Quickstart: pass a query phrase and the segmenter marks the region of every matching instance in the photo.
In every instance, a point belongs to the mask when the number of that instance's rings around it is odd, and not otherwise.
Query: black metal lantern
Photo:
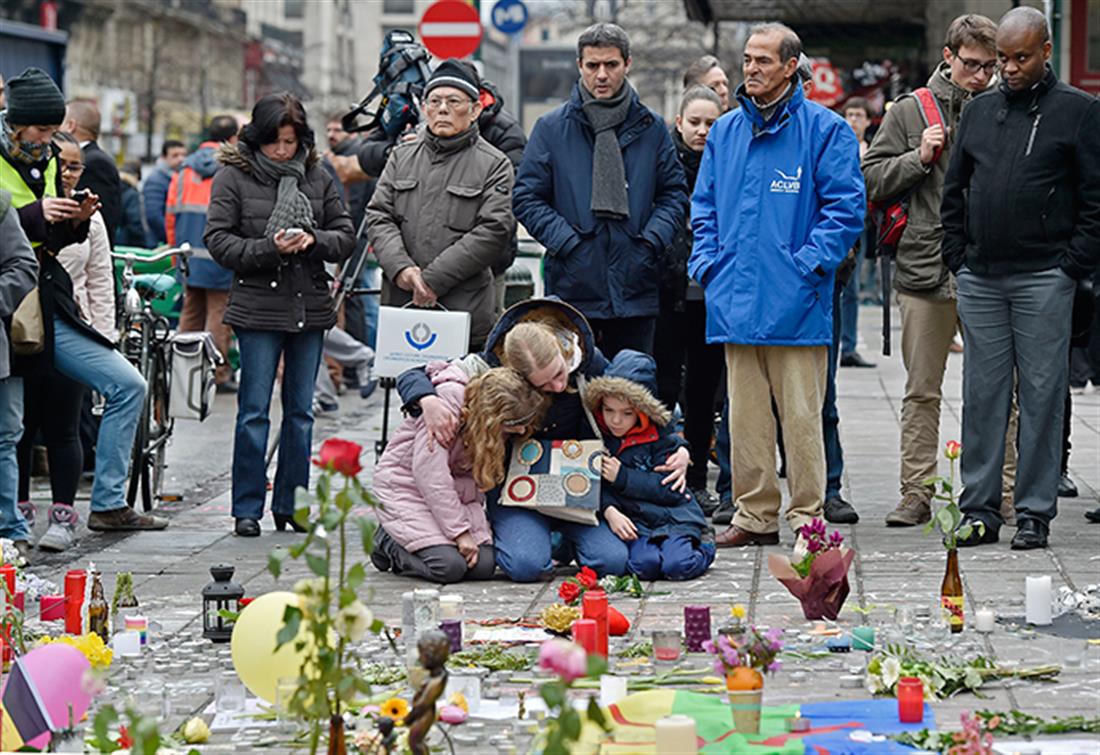
[[[217,565],[210,568],[210,572],[215,581],[204,587],[202,591],[203,605],[203,636],[216,643],[230,642],[234,621],[221,617],[220,610],[240,612],[240,601],[244,596],[244,587],[231,581],[235,571],[234,567],[227,565]]]

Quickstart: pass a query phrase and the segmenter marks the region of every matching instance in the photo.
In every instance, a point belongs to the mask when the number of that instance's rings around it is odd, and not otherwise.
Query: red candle
[[[899,719],[903,723],[920,723],[923,719],[924,698],[922,681],[916,677],[903,677],[898,680],[896,691]]]
[[[12,601],[12,605],[20,611],[23,612],[25,611],[25,591],[19,591],[14,594],[14,598]]]
[[[8,596],[14,596],[16,591],[15,587],[16,581],[16,569],[14,564],[7,564],[0,565],[0,576],[3,580],[6,588]]]
[[[589,590],[584,593],[582,610],[583,618],[595,620],[597,627],[597,641],[596,652],[606,658],[608,654],[608,601],[606,593],[601,590]]]
[[[65,595],[42,595],[40,598],[40,620],[45,621],[50,621],[65,619]]]
[[[84,570],[71,570],[66,573],[65,582],[65,597],[66,601],[65,616],[65,632],[71,634],[82,634],[82,610],[87,574]]]
[[[590,619],[577,619],[572,626],[572,637],[573,641],[583,647],[587,654],[591,654],[596,653],[598,649],[598,630],[597,621]]]

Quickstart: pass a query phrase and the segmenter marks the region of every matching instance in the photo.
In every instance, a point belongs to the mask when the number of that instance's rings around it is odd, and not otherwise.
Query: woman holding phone
[[[324,331],[337,322],[325,262],[342,263],[354,249],[354,229],[333,178],[321,167],[302,103],[289,93],[267,95],[255,104],[250,122],[242,128],[238,145],[222,145],[217,158],[224,166],[214,178],[204,241],[212,257],[235,274],[224,321],[237,333],[241,360],[240,385],[232,467],[232,512],[237,536],[258,537],[266,493],[265,455],[270,424],[268,414],[276,373],[282,359],[282,416],[277,467],[271,508],[276,529],[303,530],[293,521],[295,489],[308,486],[313,417],[312,406],[313,387],[321,357]]]

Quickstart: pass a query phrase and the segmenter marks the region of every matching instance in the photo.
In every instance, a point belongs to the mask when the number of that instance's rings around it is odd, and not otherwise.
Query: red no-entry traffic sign
[[[479,47],[483,31],[481,26],[478,12],[473,6],[461,0],[439,0],[427,8],[422,17],[418,27],[420,38],[427,49],[437,58],[460,58],[472,54]]]

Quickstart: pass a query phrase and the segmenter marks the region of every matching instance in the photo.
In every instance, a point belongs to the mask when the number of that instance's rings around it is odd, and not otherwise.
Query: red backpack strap
[[[946,129],[946,125],[939,104],[931,90],[927,87],[921,87],[912,92],[919,104],[926,127],[938,125]],[[939,147],[934,152],[932,163],[937,162],[944,148]]]

